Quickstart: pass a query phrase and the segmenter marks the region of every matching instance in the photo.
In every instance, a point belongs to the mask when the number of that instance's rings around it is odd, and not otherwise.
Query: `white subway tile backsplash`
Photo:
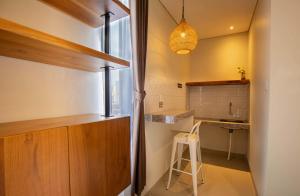
[[[186,109],[187,101],[187,90],[185,86],[186,85],[182,85],[182,88],[178,88],[177,84],[180,83],[185,83],[182,81],[172,80],[172,79],[154,75],[148,75],[147,78],[145,86],[145,90],[147,94],[145,100],[145,113],[150,113],[171,110],[182,110]],[[159,109],[159,101],[163,101],[163,107]],[[199,97],[200,96],[195,96],[195,98]]]
[[[194,87],[190,87],[189,92],[189,108],[195,111],[195,117],[219,118],[234,119],[248,120],[249,106],[249,86],[237,85],[231,85],[229,86],[216,86]],[[231,108],[232,114],[229,113],[229,102],[233,103]]]

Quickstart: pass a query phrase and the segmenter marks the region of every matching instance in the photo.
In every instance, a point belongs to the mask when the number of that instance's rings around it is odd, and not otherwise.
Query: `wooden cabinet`
[[[68,138],[66,126],[61,128],[57,128],[31,133],[1,138],[1,168],[2,172],[1,179],[1,196],[23,196],[27,195],[34,196],[70,196],[69,187],[69,173],[68,150]]]
[[[0,123],[0,196],[90,196],[113,196],[117,195],[130,184],[130,117],[110,118],[106,119],[97,115],[85,116],[81,117],[68,117],[45,120],[45,119],[34,121],[11,123]],[[22,127],[26,128],[31,131],[21,131]],[[52,128],[55,124],[60,127]],[[37,129],[43,127],[43,130]]]
[[[130,157],[130,150],[129,119],[118,119],[108,121],[72,126],[69,128],[70,158],[70,168],[71,190],[72,196],[117,195],[129,185],[130,181],[130,162],[128,158]]]

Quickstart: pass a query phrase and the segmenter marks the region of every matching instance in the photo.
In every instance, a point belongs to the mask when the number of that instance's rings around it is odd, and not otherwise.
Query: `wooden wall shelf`
[[[209,86],[226,85],[246,85],[250,84],[250,81],[248,80],[227,80],[223,81],[211,81],[195,82],[188,82],[187,81],[186,86]]]
[[[81,45],[38,31],[0,18],[0,55],[16,58],[38,62],[48,64],[65,67],[82,70],[96,72],[102,71],[105,65],[118,69],[119,68],[129,67],[129,62],[107,54]]]
[[[98,27],[104,25],[104,18],[100,16],[108,12],[114,13],[111,16],[111,22],[119,19],[126,16],[130,15],[130,10],[122,3],[118,0],[39,0],[58,9],[68,14],[89,25],[93,27]]]

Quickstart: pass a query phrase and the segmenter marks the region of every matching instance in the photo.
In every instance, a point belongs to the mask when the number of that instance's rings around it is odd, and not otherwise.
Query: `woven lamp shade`
[[[198,40],[198,36],[195,30],[189,25],[187,23],[184,18],[182,20],[178,26],[174,29],[170,36],[169,45],[172,51],[173,51],[178,54],[188,54],[196,47]]]

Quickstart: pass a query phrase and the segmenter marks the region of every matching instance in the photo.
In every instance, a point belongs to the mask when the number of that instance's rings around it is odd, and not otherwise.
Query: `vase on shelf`
[[[241,80],[246,80],[245,73],[241,73]]]

